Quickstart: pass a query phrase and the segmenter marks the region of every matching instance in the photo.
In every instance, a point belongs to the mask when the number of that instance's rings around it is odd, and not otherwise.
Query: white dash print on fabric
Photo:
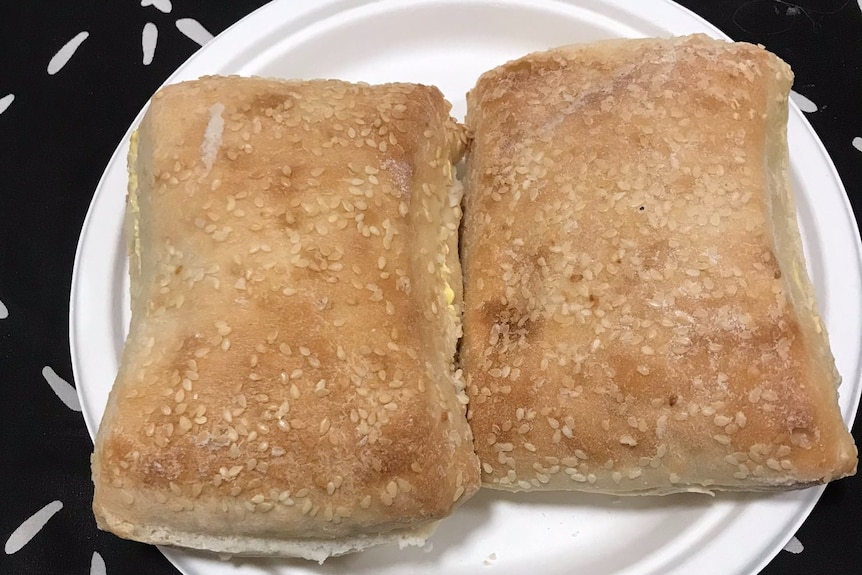
[[[58,73],[66,66],[89,35],[89,31],[81,31],[65,43],[50,59],[47,65],[47,73],[52,76]],[[175,23],[178,30],[192,40],[202,46],[211,41],[214,37],[201,23],[192,18],[179,18]],[[143,27],[141,40],[142,50],[142,63],[146,66],[151,64],[153,60],[158,38],[158,28],[153,22],[147,22]],[[166,14],[172,11],[172,0],[141,0],[140,5],[145,8],[151,6]],[[0,114],[4,113],[15,100],[15,95],[10,93],[0,97]],[[0,302],[0,311],[5,309]]]
[[[141,6],[143,7],[152,6],[164,13],[170,13],[172,9],[172,4],[170,0],[141,0]]]
[[[8,318],[9,314],[8,308],[5,305],[1,300],[0,303],[0,320]]]
[[[155,24],[148,22],[144,26],[142,33],[143,64],[148,65],[152,62],[157,43],[158,34],[158,30]]]
[[[0,114],[6,111],[10,105],[11,105],[15,98],[14,94],[8,94],[0,98]]]
[[[44,526],[53,516],[63,508],[63,503],[57,499],[42,508],[27,519],[10,535],[5,544],[4,550],[7,555],[13,554],[25,546]]]
[[[790,97],[803,112],[808,113],[818,112],[818,106],[812,101],[810,99],[795,91],[790,91]]]
[[[42,370],[42,376],[64,404],[72,410],[80,412],[82,410],[74,387],[61,377],[49,366],[45,366]]]
[[[862,137],[855,137],[851,142],[853,147],[860,151],[862,151]]]
[[[794,554],[798,554],[802,552],[804,548],[801,542],[794,535],[788,542],[783,549],[783,550]]]
[[[98,552],[94,552],[92,556],[90,570],[90,575],[106,575],[106,565],[104,560]]]
[[[80,46],[89,36],[89,32],[83,31],[78,34],[66,43],[51,59],[48,64],[47,71],[49,75],[53,75],[60,71],[68,62]]]
[[[185,35],[202,46],[204,45],[213,39],[213,35],[208,31],[197,21],[191,18],[184,18],[176,20],[176,27]]]

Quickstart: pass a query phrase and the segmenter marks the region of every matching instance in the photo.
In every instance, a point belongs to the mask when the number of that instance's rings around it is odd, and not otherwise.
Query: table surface
[[[5,400],[0,403],[0,537],[6,548],[0,556],[0,574],[120,573],[173,574],[178,573],[154,547],[121,540],[96,529],[90,508],[92,493],[89,464],[92,445],[74,395],[68,336],[69,287],[77,240],[91,197],[108,159],[136,114],[163,80],[210,38],[266,2],[262,1],[150,0],[117,2],[28,0],[0,5],[0,218],[0,384]],[[794,96],[834,161],[858,218],[862,210],[862,17],[858,0],[683,0],[679,2],[707,19],[736,40],[761,43],[791,64],[795,72]],[[862,572],[862,475],[829,485],[814,511],[785,549],[762,571],[763,575],[846,574]],[[151,60],[142,48],[143,28],[159,30]],[[853,428],[857,444],[862,444],[862,424]],[[17,530],[34,513],[27,528]]]

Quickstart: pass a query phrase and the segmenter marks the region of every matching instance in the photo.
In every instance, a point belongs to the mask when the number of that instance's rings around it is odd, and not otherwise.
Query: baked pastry
[[[713,40],[701,35],[669,39],[613,40],[532,54],[485,73],[468,96],[467,126],[474,138],[468,157],[462,261],[465,280],[465,334],[460,354],[470,400],[468,412],[486,486],[510,490],[573,489],[618,494],[663,494],[682,491],[789,489],[822,483],[856,472],[856,449],[836,405],[839,378],[806,272],[788,174],[787,99],[793,76],[787,64],[758,46]]]
[[[275,554],[320,559],[388,541],[421,542],[440,520],[479,488],[479,470],[464,412],[466,400],[453,360],[460,329],[461,284],[457,248],[461,190],[453,180],[453,165],[463,154],[465,137],[437,88],[407,84],[373,86],[335,81],[281,81],[256,78],[212,77],[166,87],[155,95],[131,145],[127,224],[133,314],[121,364],[97,437],[92,464],[95,493],[93,507],[100,528],[137,541],[207,549],[226,554]]]

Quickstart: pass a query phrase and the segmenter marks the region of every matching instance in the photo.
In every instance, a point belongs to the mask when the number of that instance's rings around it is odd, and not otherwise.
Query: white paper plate
[[[626,499],[570,493],[507,494],[484,490],[441,524],[429,550],[380,548],[328,561],[322,566],[300,561],[270,560],[222,562],[197,553],[163,550],[170,560],[187,574],[316,574],[323,573],[384,574],[535,573],[634,574],[739,574],[756,572],[777,553],[807,516],[823,490],[818,488],[772,496],[732,495]],[[461,117],[465,108],[464,95],[481,72],[527,52],[563,44],[613,37],[660,36],[698,32],[725,37],[705,21],[667,0],[578,0],[435,0],[363,2],[359,0],[283,1],[269,4],[226,31],[194,56],[168,81],[173,82],[215,73],[309,78],[330,77],[367,82],[412,81],[439,85]],[[844,384],[841,389],[841,408],[846,422],[852,422],[860,394],[862,278],[859,237],[842,185],[820,142],[795,106],[791,106],[789,133],[793,177],[809,265]],[[70,311],[70,334],[74,372],[86,424],[94,434],[117,369],[128,320],[128,283],[121,225],[126,184],[124,139],[105,170],[83,228],[75,264]]]

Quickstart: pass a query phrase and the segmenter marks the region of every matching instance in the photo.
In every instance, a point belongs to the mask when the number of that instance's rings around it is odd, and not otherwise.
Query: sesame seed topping
[[[468,412],[486,482],[516,490],[556,484],[547,457],[570,458],[576,445],[585,455],[608,453],[607,438],[625,445],[586,470],[567,458],[567,476],[601,488],[635,479],[640,490],[665,480],[643,469],[664,470],[675,444],[685,438],[705,447],[691,459],[747,453],[754,436],[787,437],[787,444],[810,441],[810,430],[793,434],[787,423],[788,381],[806,381],[805,369],[791,366],[800,332],[777,267],[763,190],[762,141],[768,127],[762,114],[749,115],[771,91],[758,78],[785,69],[776,59],[753,46],[690,37],[670,40],[640,40],[615,44],[613,60],[592,47],[572,47],[535,55],[484,74],[468,97],[467,125],[473,134],[462,244],[465,273],[464,336],[460,358],[467,377]],[[760,470],[734,455],[727,474],[764,477],[783,468],[782,456],[756,451]],[[671,483],[689,484],[691,478],[667,471]],[[741,60],[751,75],[739,74]]]
[[[206,174],[197,153],[189,157],[172,138],[195,139],[181,128],[164,135],[170,161],[159,158],[161,148],[141,150],[154,163],[155,185],[148,193],[153,209],[140,217],[168,217],[155,247],[146,241],[143,276],[154,278],[146,316],[177,327],[177,333],[160,330],[158,340],[145,328],[141,340],[148,362],[131,371],[144,387],[157,378],[156,399],[126,392],[136,409],[126,421],[140,436],[140,465],[126,459],[116,466],[121,474],[140,473],[156,449],[162,454],[193,446],[190,457],[167,461],[151,475],[154,497],[182,509],[190,498],[214,495],[235,497],[221,508],[227,513],[280,513],[292,507],[314,522],[346,523],[357,508],[402,504],[422,519],[439,515],[441,509],[426,509],[426,497],[404,497],[457,468],[458,481],[450,490],[454,502],[473,492],[477,485],[475,462],[468,457],[471,438],[464,416],[467,397],[451,363],[459,333],[460,295],[457,243],[460,198],[449,192],[454,166],[467,140],[434,88],[396,85],[373,87],[325,81],[294,82],[242,79],[263,91],[253,97],[210,89],[212,78],[184,84],[201,89],[200,97],[223,99],[224,131],[219,151]],[[394,460],[393,431],[408,422],[430,443],[446,444],[447,450],[413,452],[403,466]],[[377,473],[319,477],[311,465],[293,466],[293,462],[332,458],[337,470],[363,464]],[[428,333],[444,339],[451,356],[427,349]],[[359,307],[369,323],[362,330],[346,329]],[[264,152],[280,139],[279,165],[273,169]],[[455,294],[451,300],[433,291],[446,280]],[[417,318],[436,310],[433,320],[401,324],[417,310]],[[182,214],[166,204],[186,192]],[[351,146],[351,166],[339,162],[345,146]],[[170,474],[172,483],[159,486],[161,472]],[[510,367],[503,378],[514,382],[518,373]],[[183,111],[193,126],[196,110]],[[215,317],[204,309],[231,310]],[[427,127],[428,135],[413,141]]]

